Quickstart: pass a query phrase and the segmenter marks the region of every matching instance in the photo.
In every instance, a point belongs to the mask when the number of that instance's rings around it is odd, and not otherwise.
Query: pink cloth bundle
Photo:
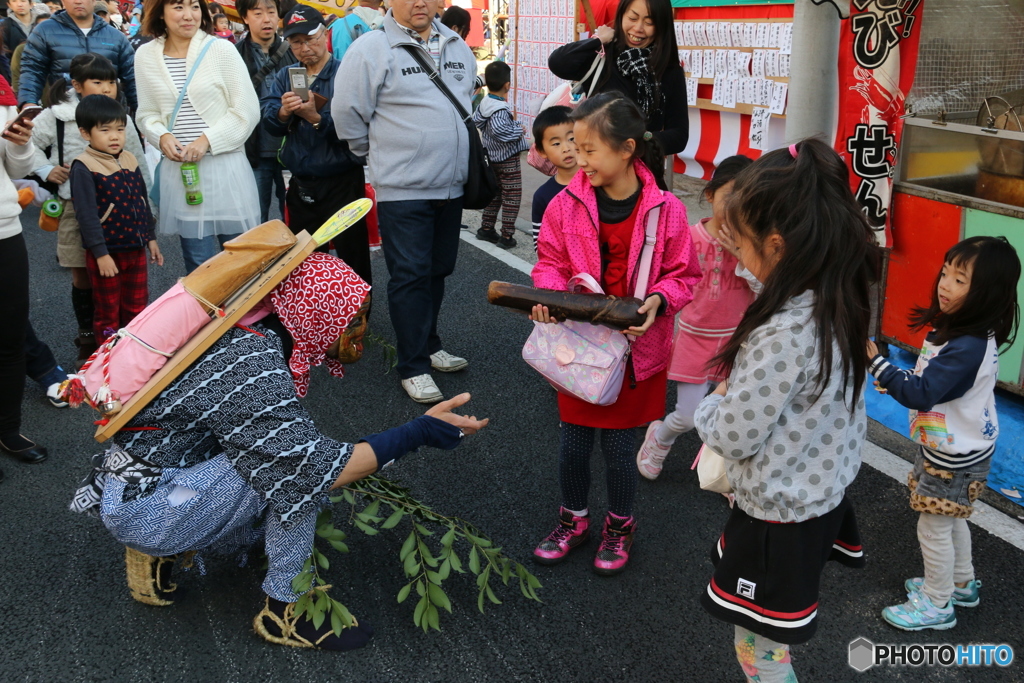
[[[210,316],[196,299],[186,292],[182,284],[177,283],[163,295],[146,307],[124,330],[110,353],[109,362],[110,389],[118,395],[122,403],[127,402],[167,361],[171,355],[186,343],[211,320]],[[95,397],[104,383],[103,365],[105,352],[101,350],[94,361],[85,372],[85,387],[89,397]],[[146,345],[162,352],[158,353],[150,349]]]

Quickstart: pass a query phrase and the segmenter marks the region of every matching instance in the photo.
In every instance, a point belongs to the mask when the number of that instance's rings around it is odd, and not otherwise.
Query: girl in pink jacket
[[[633,297],[648,215],[658,206],[660,210],[647,296],[639,312],[647,316],[644,325],[623,332],[634,339],[619,399],[613,405],[597,406],[560,392],[558,399],[561,423],[560,480],[562,499],[558,526],[535,548],[534,559],[543,564],[555,564],[590,538],[590,520],[587,497],[590,481],[589,461],[597,428],[601,430],[601,448],[606,460],[609,506],[594,564],[595,572],[606,575],[620,573],[627,563],[636,525],[632,510],[638,475],[633,460],[636,447],[636,428],[663,415],[674,315],[692,299],[692,288],[702,277],[689,232],[685,208],[670,192],[664,192],[663,157],[636,104],[619,93],[603,93],[583,103],[572,115],[580,170],[568,186],[551,201],[544,215],[538,242],[539,259],[532,272],[534,286],[565,291],[571,278],[585,272],[599,282],[606,294]],[[546,307],[536,306],[530,316],[537,322],[554,323]]]

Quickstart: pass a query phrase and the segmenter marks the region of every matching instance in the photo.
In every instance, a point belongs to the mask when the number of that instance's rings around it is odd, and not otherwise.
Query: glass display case
[[[986,211],[1024,218],[1024,132],[973,125],[979,113],[971,112],[935,118],[913,117],[906,119],[896,179],[898,188],[920,196],[930,197]]]

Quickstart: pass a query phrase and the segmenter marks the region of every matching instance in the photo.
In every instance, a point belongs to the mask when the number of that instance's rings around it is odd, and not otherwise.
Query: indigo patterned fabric
[[[263,538],[269,566],[262,588],[270,597],[286,602],[294,602],[300,597],[291,590],[291,580],[301,572],[304,561],[309,557],[315,533],[316,509],[292,519],[291,529],[284,529],[277,515],[264,515],[268,504],[240,475],[223,454],[186,469],[166,468],[151,495],[125,500],[124,489],[131,485],[116,476],[100,475],[106,478],[99,514],[106,527],[119,542],[149,555],[166,556],[193,550],[228,555],[244,551]]]
[[[352,452],[352,445],[335,441],[321,434],[296,396],[296,388],[284,359],[281,340],[270,328],[257,324],[252,332],[234,327],[134,418],[112,439],[118,446],[160,468],[188,468],[222,454],[241,478],[262,497],[286,530],[320,506],[320,500],[340,474]],[[121,497],[126,502],[145,495],[137,485],[126,484]]]

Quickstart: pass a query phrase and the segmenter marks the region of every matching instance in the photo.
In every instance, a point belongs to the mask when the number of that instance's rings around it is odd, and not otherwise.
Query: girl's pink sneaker
[[[557,564],[573,549],[582,545],[589,540],[589,515],[581,517],[575,515],[570,511],[561,506],[559,514],[559,524],[537,547],[534,551],[534,561],[541,564],[548,565]]]
[[[629,559],[629,553],[634,540],[636,521],[634,517],[627,518],[608,513],[605,519],[602,534],[602,539],[594,560],[594,570],[597,574],[607,576],[615,575],[623,571]]]
[[[651,481],[657,479],[662,470],[663,463],[671,447],[663,445],[657,441],[656,435],[658,428],[663,423],[662,419],[651,422],[647,430],[644,441],[637,455],[637,464],[640,474]]]

